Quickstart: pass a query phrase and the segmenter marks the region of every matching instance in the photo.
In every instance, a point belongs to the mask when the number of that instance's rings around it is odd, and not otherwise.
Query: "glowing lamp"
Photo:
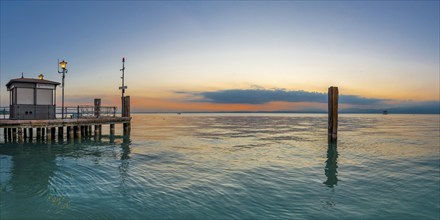
[[[59,63],[61,68],[64,70],[66,69],[67,63],[67,62],[63,60],[64,61],[62,61]]]

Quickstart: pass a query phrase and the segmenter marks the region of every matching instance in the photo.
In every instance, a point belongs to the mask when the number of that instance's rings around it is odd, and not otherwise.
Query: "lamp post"
[[[58,73],[62,74],[62,117],[64,120],[64,89],[65,75],[68,71],[66,67],[67,66],[67,62],[63,60],[64,61],[59,62],[59,67],[61,67],[62,71],[59,71],[59,69],[58,69]]]

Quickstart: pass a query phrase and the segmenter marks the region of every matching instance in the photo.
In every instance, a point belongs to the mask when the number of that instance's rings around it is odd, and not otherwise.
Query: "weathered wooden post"
[[[36,130],[37,139],[40,139],[42,134],[41,133],[41,128],[39,127],[37,127]]]
[[[14,142],[16,141],[17,137],[17,129],[16,128],[12,128],[12,138]]]
[[[114,135],[115,131],[115,124],[110,124],[110,135]]]
[[[52,134],[51,129],[52,128],[48,127],[47,126],[46,130],[47,139],[45,140],[50,141],[52,140]]]
[[[6,143],[7,139],[7,128],[5,128],[3,129],[4,133],[3,131],[4,135],[4,140]]]
[[[68,126],[67,129],[67,137],[70,139],[74,139],[74,127],[72,126]]]
[[[45,139],[46,132],[46,128],[44,127],[42,127],[41,130],[41,139]]]
[[[50,131],[53,139],[55,139],[56,132],[56,128],[55,127],[51,127]]]
[[[71,126],[67,126],[66,129],[66,138],[68,138],[69,140],[70,136],[71,132],[72,134]]]
[[[328,89],[328,142],[336,142],[337,140],[338,119],[338,97],[339,93],[338,91],[338,87],[333,87],[333,86]]]
[[[17,134],[18,138],[18,142],[21,143],[23,142],[23,128],[19,127],[18,127],[17,131],[18,129]]]
[[[94,135],[96,138],[99,134],[99,125],[94,125]]]
[[[12,141],[12,128],[8,128],[8,141]]]
[[[29,128],[29,139],[32,140],[33,138],[33,128],[31,128],[33,127]]]
[[[80,139],[81,137],[81,133],[80,126],[74,126],[74,134],[75,138]]]
[[[58,127],[58,138],[59,140],[63,140],[63,139],[64,133],[63,135],[64,131],[64,127],[62,126],[60,127]]]

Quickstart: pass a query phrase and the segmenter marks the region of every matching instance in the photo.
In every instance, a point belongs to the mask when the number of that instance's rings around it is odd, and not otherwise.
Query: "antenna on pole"
[[[124,110],[125,104],[124,106],[125,100],[125,91],[127,88],[124,83],[125,77],[125,57],[123,57],[122,60],[122,69],[119,70],[122,71],[122,78],[121,76],[122,82],[122,86],[119,87],[120,90],[122,90],[121,97],[121,102],[122,104],[121,109],[122,117],[126,116],[125,115],[125,108]]]

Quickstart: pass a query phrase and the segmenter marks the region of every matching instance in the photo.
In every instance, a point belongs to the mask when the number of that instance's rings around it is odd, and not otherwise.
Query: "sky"
[[[193,111],[326,111],[326,90],[331,86],[339,86],[341,111],[363,111],[391,109],[409,113],[439,113],[440,89],[440,22],[439,1],[363,1],[359,2],[341,1],[241,1],[218,1],[214,2],[184,1],[151,2],[143,1],[2,1],[0,11],[0,46],[1,106],[7,105],[9,99],[5,85],[12,78],[26,77],[34,78],[43,73],[48,80],[61,81],[61,75],[57,73],[57,59],[68,61],[65,91],[66,105],[91,104],[94,98],[102,98],[103,105],[120,105],[121,59],[125,57],[127,93],[131,98],[133,111],[158,112]],[[58,87],[57,104],[61,103],[61,93]]]

